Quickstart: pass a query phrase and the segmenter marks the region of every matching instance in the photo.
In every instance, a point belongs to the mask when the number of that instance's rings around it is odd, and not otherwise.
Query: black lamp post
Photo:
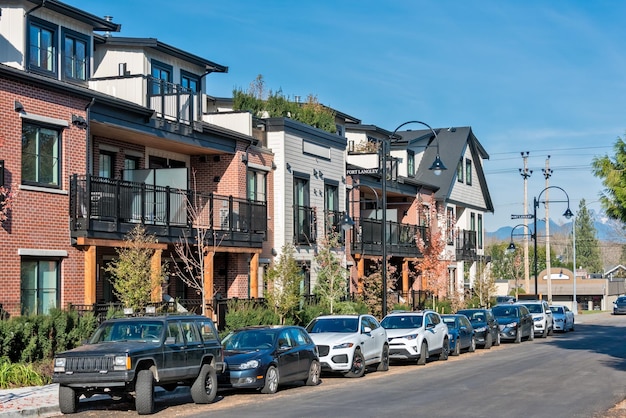
[[[542,194],[546,191],[553,188],[561,190],[566,196],[566,200],[556,200],[552,202],[567,202],[567,208],[563,215],[566,219],[570,219],[573,215],[573,214],[569,206],[570,202],[569,197],[566,191],[560,187],[556,186],[549,186],[542,190],[537,197],[534,198],[533,208],[534,230],[535,231],[534,238],[534,266],[535,294],[539,297],[538,286],[538,267],[537,244],[537,209],[540,203],[546,203],[550,201],[546,200],[542,201],[540,199]],[[551,272],[547,272],[548,278],[548,288],[551,294]],[[546,257],[550,257],[550,254],[546,254]],[[549,222],[548,218],[545,222]]]
[[[513,236],[527,236],[533,238],[535,243],[535,249],[536,247],[536,233],[532,232],[528,226],[529,225],[523,224],[519,224],[515,226],[514,226],[511,231],[510,243],[506,251],[510,253],[514,253],[516,249],[516,247],[513,240]],[[528,231],[528,233],[516,234],[514,234],[515,229],[519,227],[525,227]],[[517,297],[517,288],[516,290],[516,299]],[[516,284],[516,289],[517,287],[517,282]]]
[[[433,171],[435,175],[440,175],[446,168],[440,158],[439,151],[439,143],[437,134],[431,126],[421,121],[408,121],[398,126],[389,137],[388,139],[381,142],[379,164],[381,177],[382,225],[381,232],[382,254],[382,269],[381,273],[382,283],[382,317],[386,316],[387,312],[387,221],[387,163],[390,144],[396,140],[396,134],[398,130],[406,125],[416,123],[427,127],[433,133],[437,148],[436,158],[429,169]]]

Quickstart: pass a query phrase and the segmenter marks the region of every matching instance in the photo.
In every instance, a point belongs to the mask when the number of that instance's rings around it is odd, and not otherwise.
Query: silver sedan
[[[574,314],[567,306],[561,305],[551,305],[550,309],[553,315],[554,331],[560,331],[565,332],[570,331],[574,331],[574,325],[575,321]]]

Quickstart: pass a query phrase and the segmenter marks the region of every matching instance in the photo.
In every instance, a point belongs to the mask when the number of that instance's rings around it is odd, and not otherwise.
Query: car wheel
[[[553,335],[554,330],[553,326],[549,328],[548,331],[548,335],[551,336]]]
[[[387,344],[384,344],[381,356],[381,361],[378,365],[377,367],[377,371],[388,371],[389,369],[389,348]]]
[[[78,401],[79,396],[73,388],[66,386],[59,385],[59,407],[60,411],[64,414],[72,414],[77,412],[79,400]]]
[[[454,349],[451,354],[453,356],[459,356],[460,354],[460,342],[459,338],[456,338],[455,341],[455,345]]]
[[[516,336],[514,342],[516,344],[517,344],[521,343],[522,337],[522,330],[519,328],[517,328],[516,332]]]
[[[490,349],[493,344],[493,338],[490,331],[488,330],[486,335],[485,342],[484,346],[482,347],[485,349]]]
[[[420,354],[417,361],[417,365],[425,365],[427,360],[428,354],[428,347],[426,341],[422,341],[420,352]]]
[[[262,393],[267,394],[273,394],[277,392],[279,380],[279,374],[278,369],[274,366],[269,366],[265,376],[265,383],[261,391]]]
[[[210,364],[204,364],[201,368],[199,374],[191,387],[190,392],[194,403],[199,404],[207,404],[213,402],[217,394],[218,383],[217,382],[217,375],[215,370]]]
[[[140,370],[138,373],[135,387],[136,397],[135,402],[136,410],[139,415],[146,415],[154,413],[154,377],[151,370]]]
[[[496,339],[494,343],[495,346],[499,346],[501,343],[501,339],[499,331],[496,334]]]
[[[364,375],[366,366],[365,361],[360,349],[356,347],[353,357],[351,370],[345,374],[347,377],[354,378],[362,377]]]
[[[534,327],[532,327],[530,333],[528,337],[528,341],[533,341],[535,337],[534,331]]]
[[[541,338],[547,338],[548,332],[547,323],[546,326],[544,329],[543,333],[541,334]],[[534,332],[533,333],[534,335]]]
[[[448,359],[449,351],[450,351],[449,344],[449,340],[446,338],[444,338],[444,340],[441,353],[439,356],[439,360],[443,360],[444,361]]]
[[[313,360],[310,365],[309,370],[308,377],[305,382],[305,385],[310,386],[315,386],[319,384],[320,383],[320,379],[321,367],[319,361],[315,360]]]
[[[468,350],[468,352],[475,352],[476,348],[476,341],[474,337],[472,337],[471,340],[470,346]]]

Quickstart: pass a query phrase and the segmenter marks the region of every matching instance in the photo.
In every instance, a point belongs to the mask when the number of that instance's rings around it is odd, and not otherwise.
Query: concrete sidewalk
[[[61,415],[59,408],[58,401],[58,384],[50,384],[50,385],[9,389],[0,390],[0,418],[32,416],[47,417]]]

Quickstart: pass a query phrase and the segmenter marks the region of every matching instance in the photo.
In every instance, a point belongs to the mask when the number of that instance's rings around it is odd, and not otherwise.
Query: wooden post
[[[96,284],[97,272],[96,251],[97,247],[93,245],[87,247],[84,256],[84,303],[87,305],[92,305],[96,303]]]
[[[250,262],[249,270],[250,272],[250,298],[258,298],[258,281],[259,259],[259,253],[253,253]]]
[[[204,280],[205,300],[203,301],[204,305],[208,307],[205,313],[206,316],[210,318],[215,319],[215,307],[213,306],[214,292],[214,261],[215,251],[208,251],[204,259]]]
[[[358,273],[357,282],[358,286],[357,291],[358,295],[363,293],[363,281],[365,274],[365,259],[362,257],[358,259],[357,265],[357,269]]]
[[[405,303],[409,304],[409,293],[410,295],[409,288],[409,263],[408,259],[404,259],[402,265],[402,288],[404,293],[405,299]]]
[[[151,302],[158,302],[162,301],[162,291],[161,272],[162,266],[161,264],[162,250],[157,248],[151,258],[151,270],[152,282],[155,284],[152,290],[151,297]]]

